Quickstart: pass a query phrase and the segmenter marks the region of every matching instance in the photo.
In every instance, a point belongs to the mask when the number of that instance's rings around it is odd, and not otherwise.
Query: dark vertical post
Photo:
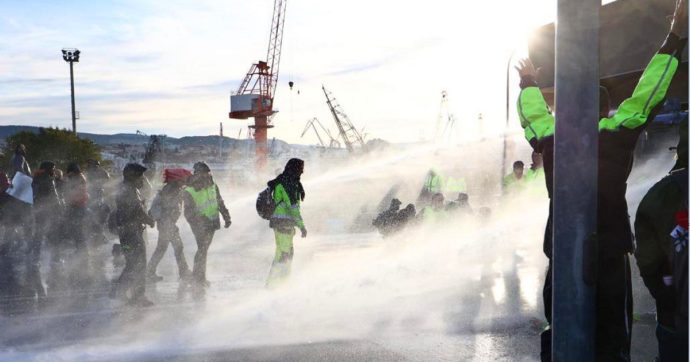
[[[513,50],[508,60],[506,68],[506,87],[505,114],[506,120],[503,138],[503,155],[501,171],[500,175],[501,195],[504,191],[504,185],[502,181],[506,171],[507,153],[507,138],[509,129],[510,109],[510,82],[511,64],[516,50]]]
[[[598,133],[599,39],[599,12],[602,0],[558,0],[556,31],[556,46],[555,108],[556,116],[554,163],[553,237],[554,242],[553,259],[553,361],[595,361],[595,311],[594,288],[584,282],[585,240],[596,230]]]
[[[76,116],[75,103],[74,86],[73,65],[73,61],[69,61],[70,66],[70,70],[71,92],[71,97],[72,119],[72,125],[73,131],[76,135],[77,132],[76,125]]]

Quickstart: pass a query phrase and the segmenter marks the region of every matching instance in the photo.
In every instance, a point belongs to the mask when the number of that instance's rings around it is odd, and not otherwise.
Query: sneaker
[[[208,280],[204,279],[205,280],[197,280],[197,284],[205,288],[209,288],[211,284]]]
[[[180,273],[179,280],[183,282],[192,282],[194,278],[193,277],[192,273],[189,271],[184,272]]]
[[[158,282],[163,280],[164,278],[161,276],[157,275],[154,273],[147,275],[147,280],[151,282]]]
[[[130,299],[127,304],[131,306],[138,307],[142,307],[144,308],[153,306],[154,304],[153,302],[149,300],[145,297],[139,297],[141,298],[134,299]]]

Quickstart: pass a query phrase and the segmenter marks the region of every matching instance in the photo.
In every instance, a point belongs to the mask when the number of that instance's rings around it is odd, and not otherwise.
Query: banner
[[[7,189],[6,193],[15,198],[21,201],[29,204],[33,204],[32,178],[20,172],[17,172],[14,177],[12,181],[12,185]]]

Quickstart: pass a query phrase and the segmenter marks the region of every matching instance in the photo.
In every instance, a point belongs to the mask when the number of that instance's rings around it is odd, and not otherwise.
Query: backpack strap
[[[688,208],[688,192],[689,194],[688,185],[688,169],[679,169],[681,170],[672,171],[670,175],[672,179],[680,189],[683,196],[683,204],[686,209]]]

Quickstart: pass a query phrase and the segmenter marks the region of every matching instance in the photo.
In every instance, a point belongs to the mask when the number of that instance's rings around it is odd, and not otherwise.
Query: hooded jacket
[[[301,180],[301,173],[304,167],[304,161],[299,159],[293,158],[288,161],[283,172],[277,177],[267,183],[272,192],[273,199],[276,205],[276,207],[269,223],[270,227],[276,229],[291,229],[295,227],[304,228],[304,223],[301,215],[300,206],[305,197],[305,192]]]
[[[210,175],[206,176],[193,175],[189,179],[188,186],[184,190],[183,194],[185,219],[187,220],[192,228],[203,228],[207,230],[216,230],[220,229],[220,216],[222,216],[225,222],[229,222],[231,219],[229,212],[220,193],[218,186],[214,183],[213,179]],[[195,195],[213,198],[213,200],[205,200],[209,205],[199,205],[195,199]],[[209,216],[205,214],[205,209],[210,206],[218,211]]]
[[[34,209],[44,209],[48,211],[53,210],[62,204],[57,192],[54,177],[45,172],[43,169],[39,169],[34,176],[32,184],[34,203]]]

